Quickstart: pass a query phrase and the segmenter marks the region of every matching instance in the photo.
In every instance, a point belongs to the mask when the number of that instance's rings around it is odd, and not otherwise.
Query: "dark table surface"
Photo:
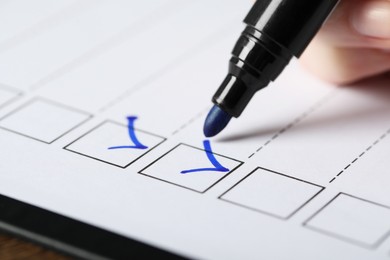
[[[38,260],[68,260],[73,259],[60,253],[45,248],[30,242],[20,239],[8,234],[0,233],[0,259],[3,260],[27,259]]]

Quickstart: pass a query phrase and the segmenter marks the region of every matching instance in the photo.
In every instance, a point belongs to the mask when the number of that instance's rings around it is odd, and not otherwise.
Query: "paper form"
[[[25,1],[6,1],[0,5],[0,194],[19,200],[194,259],[390,259],[390,159],[390,79],[385,77],[367,80],[347,87],[337,87],[316,79],[293,61],[276,81],[256,95],[239,119],[234,119],[218,137],[206,140],[202,132],[203,123],[211,103],[210,99],[226,74],[231,49],[244,26],[241,22],[253,1],[232,0],[78,1]]]

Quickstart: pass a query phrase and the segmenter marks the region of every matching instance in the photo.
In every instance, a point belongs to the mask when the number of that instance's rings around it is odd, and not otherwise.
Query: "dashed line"
[[[209,35],[205,40],[194,46],[175,58],[170,62],[164,66],[140,81],[122,93],[99,109],[99,112],[103,112],[109,109],[113,106],[123,101],[127,98],[132,95],[136,92],[151,86],[151,84],[171,70],[178,67],[184,63],[194,58],[198,54],[204,52],[210,45],[210,41],[212,44],[216,44],[227,35],[230,30],[232,22],[221,27],[218,32],[212,35]]]
[[[93,60],[134,37],[142,33],[147,29],[152,28],[159,24],[154,21],[162,19],[167,16],[167,12],[174,12],[183,9],[184,4],[178,5],[176,3],[170,3],[160,7],[155,10],[136,22],[130,24],[107,39],[98,44],[82,54],[76,57],[67,63],[31,84],[30,85],[29,90],[34,91],[46,87],[51,82],[71,72],[90,61]]]
[[[171,134],[172,136],[175,135],[184,129],[207,112],[209,108],[207,108],[203,110],[202,111],[192,118],[187,122],[181,126],[181,127],[176,130]]]
[[[354,164],[368,152],[377,145],[383,140],[390,134],[390,129],[386,131],[385,134],[381,135],[378,139],[374,141],[374,143],[367,148],[366,148],[364,152],[363,152],[357,157],[340,172],[332,179],[328,182],[330,183],[334,182],[336,179],[344,173],[345,173],[347,169],[348,169]]]
[[[0,47],[0,53],[3,53],[14,47],[24,43],[29,40],[42,34],[55,27],[60,25],[64,22],[74,18],[83,14],[87,11],[99,7],[97,1],[75,1],[75,3],[65,6],[56,11],[49,15],[44,19],[27,28],[26,28],[14,36],[6,40],[1,42]]]
[[[350,164],[348,165],[343,169],[346,170],[353,164]]]
[[[252,158],[255,154],[259,152],[273,141],[275,140],[290,129],[299,123],[303,120],[322,106],[335,96],[338,92],[336,91],[332,91],[331,93],[327,95],[310,108],[295,119],[285,127],[279,131],[274,135],[265,143],[260,147],[252,154],[248,157],[248,159]]]
[[[282,129],[279,133],[279,135],[284,133],[286,130],[287,129]]]
[[[256,152],[260,152],[264,147],[265,146],[261,147],[260,148],[256,150]]]

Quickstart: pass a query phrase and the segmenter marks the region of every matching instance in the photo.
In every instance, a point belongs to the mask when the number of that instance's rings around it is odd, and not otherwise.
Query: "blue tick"
[[[110,150],[119,149],[147,149],[148,147],[144,145],[137,139],[134,128],[134,123],[137,118],[136,116],[129,116],[128,118],[127,116],[128,124],[128,134],[130,139],[134,145],[120,146],[115,146],[107,148]]]
[[[187,170],[181,171],[181,174],[185,174],[195,172],[209,171],[224,172],[228,172],[229,170],[221,165],[217,160],[212,152],[210,142],[209,140],[205,140],[204,142],[203,140],[204,149],[209,160],[212,164],[215,167],[211,168],[202,168]]]

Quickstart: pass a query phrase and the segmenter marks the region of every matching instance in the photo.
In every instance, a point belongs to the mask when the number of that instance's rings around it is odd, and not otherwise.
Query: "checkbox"
[[[323,187],[301,180],[262,168],[257,168],[229,190],[220,196],[220,199],[231,203],[240,206],[282,219],[288,219],[322,191]]]
[[[361,246],[367,248],[376,248],[390,235],[390,208],[382,205],[346,194],[340,193],[333,199],[303,224],[305,226],[311,229]]]
[[[133,144],[130,139],[128,133],[128,126],[110,121],[105,121],[64,148],[65,149],[90,158],[116,166],[121,168],[125,168],[166,140],[165,138],[137,129],[131,129],[137,137],[140,142],[145,146],[140,149],[136,147],[130,148]],[[123,148],[117,149],[108,149],[117,146],[124,146]]]
[[[13,100],[17,98],[20,94],[19,92],[13,90],[7,89],[9,88],[4,88],[0,86],[0,107],[2,107],[6,105],[12,101]]]
[[[142,170],[139,173],[168,183],[201,193],[205,192],[229,174],[238,168],[243,163],[234,159],[213,153],[213,157],[224,167],[225,171],[212,170],[214,167],[210,161],[205,150],[184,144],[180,144],[171,150]],[[205,170],[185,173],[188,169],[203,169]]]
[[[75,128],[89,119],[92,116],[86,113],[48,100],[40,99],[34,99],[18,108],[7,115],[0,120],[0,127],[6,130],[49,144],[53,142]]]

